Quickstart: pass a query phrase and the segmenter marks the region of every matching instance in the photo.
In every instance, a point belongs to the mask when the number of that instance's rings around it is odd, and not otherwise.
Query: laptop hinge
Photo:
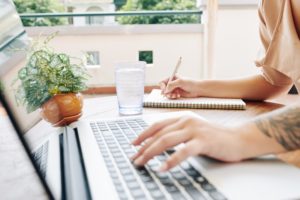
[[[65,127],[63,137],[63,158],[64,166],[63,164],[64,171],[63,176],[64,174],[64,187],[63,198],[66,199],[78,200],[91,199],[91,197],[89,189],[86,175],[83,161],[82,154],[78,138],[78,134],[73,129],[69,127]]]

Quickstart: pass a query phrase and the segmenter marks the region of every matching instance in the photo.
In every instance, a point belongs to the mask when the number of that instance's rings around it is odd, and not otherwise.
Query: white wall
[[[182,56],[183,60],[179,73],[182,75],[198,79],[202,78],[203,58],[203,32],[202,25],[125,25],[90,27],[32,27],[26,29],[29,35],[34,38],[38,36],[40,32],[49,33],[59,30],[60,34],[50,43],[57,51],[64,52],[77,56],[81,55],[83,51],[100,51],[100,68],[89,69],[93,77],[90,81],[90,85],[110,86],[114,84],[114,63],[118,61],[131,60],[138,60],[138,51],[145,50],[153,50],[153,65],[147,66],[146,79],[146,84],[151,85],[156,84],[164,78],[168,77],[171,73],[179,57]]]
[[[258,27],[258,13],[257,11],[259,0],[218,0],[219,8],[217,15],[217,21],[214,56],[214,63],[212,73],[212,78],[229,78],[250,75],[260,73],[258,69],[255,67],[254,62],[260,47],[260,43]],[[204,22],[207,15],[206,6],[208,0],[197,0],[198,7],[204,10],[203,20]],[[212,66],[204,66],[208,68]]]
[[[258,25],[258,16],[256,7],[243,7],[238,9],[234,8],[224,8],[219,10],[218,19],[217,31],[216,36],[215,67],[213,73],[215,78],[226,78],[239,76],[243,76],[251,74],[256,74],[260,72],[254,64],[254,60],[256,59],[260,46],[259,34]]]

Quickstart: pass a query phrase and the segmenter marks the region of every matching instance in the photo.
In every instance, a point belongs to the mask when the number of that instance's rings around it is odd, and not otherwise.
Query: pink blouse
[[[260,56],[256,62],[257,67],[262,67],[263,74],[267,81],[274,85],[280,86],[292,84],[292,83],[296,85],[298,92],[300,92],[300,39],[297,33],[296,26],[294,22],[291,4],[291,0],[262,0],[259,8],[260,26],[260,35],[264,51],[261,57]]]

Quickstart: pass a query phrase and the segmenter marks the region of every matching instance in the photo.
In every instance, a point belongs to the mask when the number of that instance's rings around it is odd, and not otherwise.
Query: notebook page
[[[202,97],[194,98],[185,98],[173,99],[169,99],[165,97],[161,94],[161,90],[155,89],[145,98],[144,102],[144,106],[147,107],[153,107],[180,108],[195,108],[216,109],[245,109],[246,105],[244,101],[240,99],[215,98],[206,98]]]

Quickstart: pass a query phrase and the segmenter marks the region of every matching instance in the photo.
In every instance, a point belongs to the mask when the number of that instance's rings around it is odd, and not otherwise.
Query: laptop
[[[24,64],[24,54],[13,52],[8,53],[11,46],[26,47],[27,36],[25,31],[21,28],[19,34],[13,36],[5,35],[0,38],[10,38],[0,49],[0,57],[5,58],[0,61],[0,79],[4,88],[0,94],[1,103],[8,114],[11,123],[15,130],[11,133],[16,135],[28,159],[28,165],[33,169],[37,177],[27,184],[34,182],[42,187],[49,198],[56,199],[184,199],[207,199],[211,200],[236,199],[293,199],[300,198],[300,169],[282,162],[273,156],[262,157],[238,163],[224,163],[200,156],[190,158],[168,172],[162,173],[156,170],[177,148],[170,149],[155,157],[142,167],[137,167],[132,164],[129,158],[139,150],[129,143],[138,136],[146,127],[159,120],[186,115],[201,117],[189,111],[164,113],[126,117],[100,118],[95,115],[91,118],[82,119],[68,126],[60,128],[54,128],[40,119],[38,113],[27,114],[25,110],[15,104],[13,92],[9,87],[19,68]],[[6,9],[10,9],[10,13],[15,12],[13,6],[7,1]],[[11,24],[21,26],[19,21]]]
[[[19,136],[29,148],[28,154],[31,158],[32,164],[37,168],[37,174],[48,188],[50,194],[56,199],[182,199],[294,199],[300,196],[298,187],[300,175],[299,169],[288,165],[272,157],[266,157],[233,164],[227,164],[200,157],[191,158],[166,173],[156,172],[157,167],[176,149],[170,149],[162,154],[155,157],[144,167],[136,167],[132,165],[129,159],[136,151],[129,143],[148,125],[160,119],[183,115],[193,115],[189,112],[173,112],[140,116],[105,119],[82,120],[51,134],[45,141],[31,149],[29,139],[20,132]],[[10,119],[14,122],[13,114]],[[33,133],[29,131],[24,135]],[[5,106],[8,112],[10,108]],[[19,129],[15,123],[15,129]],[[4,102],[1,96],[1,102]]]

